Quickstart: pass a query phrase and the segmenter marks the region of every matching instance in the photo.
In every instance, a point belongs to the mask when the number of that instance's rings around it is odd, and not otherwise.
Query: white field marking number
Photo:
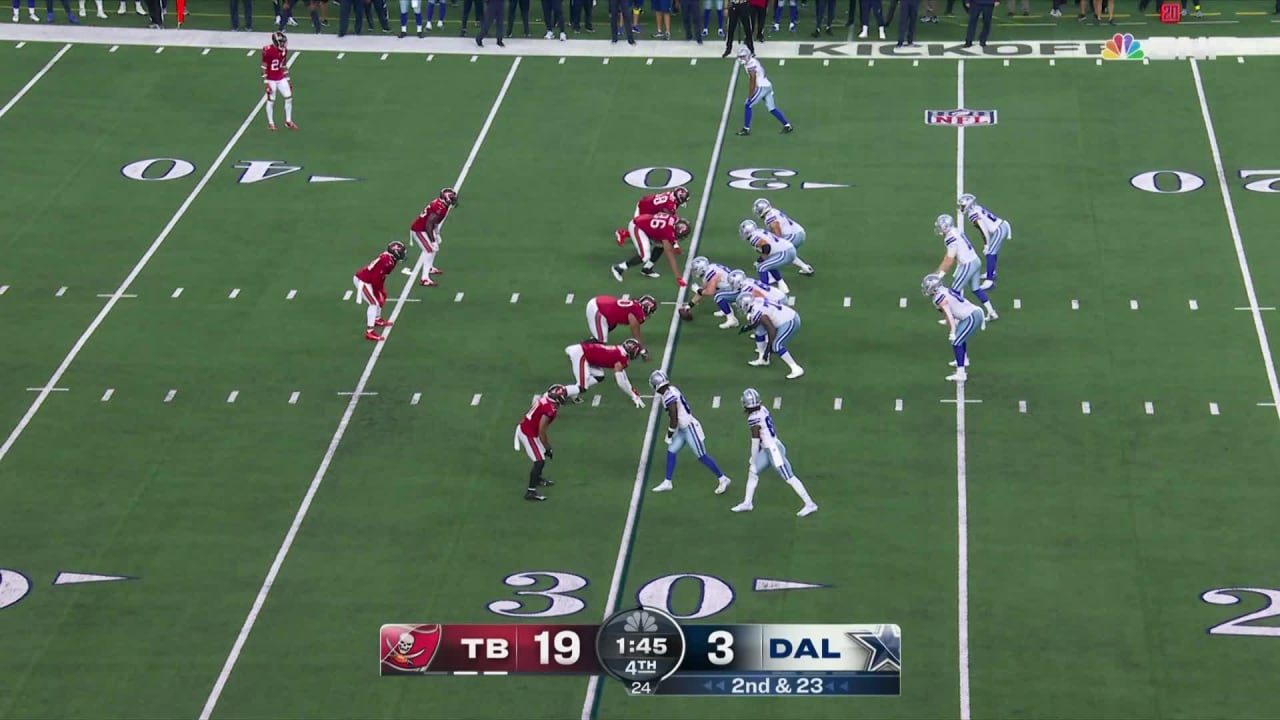
[[[661,609],[678,619],[685,620],[705,618],[722,612],[733,603],[735,596],[733,588],[722,579],[708,575],[693,573],[678,573],[655,578],[644,584],[636,593],[638,604]],[[539,584],[540,577],[550,580],[551,586],[544,589],[518,590],[513,594],[523,597],[540,597],[546,599],[542,609],[530,608],[526,601],[509,599],[490,602],[487,607],[491,612],[508,617],[559,617],[576,614],[586,608],[586,603],[574,594],[588,586],[588,579],[575,573],[556,571],[524,571],[507,576],[502,580],[508,587],[525,588]],[[697,606],[688,613],[681,613],[672,607],[672,596],[675,586],[681,582],[695,582],[700,585]]]
[[[1200,597],[1204,602],[1216,605],[1234,605],[1240,603],[1242,594],[1254,594],[1263,596],[1267,601],[1267,605],[1255,612],[1238,616],[1227,621],[1209,628],[1207,632],[1212,635],[1226,635],[1280,637],[1280,626],[1250,625],[1251,622],[1280,616],[1280,590],[1274,589],[1240,587],[1242,588],[1222,588],[1205,591]]]
[[[1136,189],[1155,194],[1182,194],[1196,191],[1204,187],[1206,183],[1204,178],[1193,173],[1177,170],[1155,170],[1137,174],[1130,178],[1130,185]],[[1241,169],[1237,173],[1238,179],[1250,181],[1243,184],[1245,190],[1263,193],[1280,193],[1280,170],[1251,169]]]

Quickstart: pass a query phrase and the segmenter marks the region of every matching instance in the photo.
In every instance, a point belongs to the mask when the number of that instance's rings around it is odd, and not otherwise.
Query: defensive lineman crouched
[[[749,388],[742,392],[742,404],[746,413],[751,437],[751,453],[744,501],[731,509],[734,513],[752,511],[754,494],[759,481],[758,474],[764,468],[772,466],[792,488],[804,503],[797,515],[803,517],[817,511],[818,507],[810,497],[803,483],[795,476],[786,454],[786,448],[778,436],[769,411],[763,407],[760,395],[755,389]]]
[[[385,338],[377,334],[375,327],[389,327],[393,324],[380,318],[381,309],[385,304],[387,297],[385,286],[386,277],[394,270],[397,263],[406,257],[406,250],[404,244],[397,241],[389,244],[386,250],[367,265],[357,270],[353,279],[356,290],[355,299],[357,304],[368,303],[366,340],[381,341]]]
[[[530,473],[525,500],[540,501],[547,499],[538,492],[537,488],[554,484],[552,480],[543,477],[542,472],[546,461],[552,458],[552,452],[547,433],[548,426],[556,419],[559,407],[569,400],[566,388],[561,385],[553,385],[543,394],[537,397],[516,428],[515,437],[515,450],[524,449],[533,463]]]
[[[675,215],[678,209],[685,206],[690,198],[690,194],[686,187],[681,186],[671,190],[643,196],[637,204],[632,214],[633,218],[643,215],[652,215],[660,213]],[[616,231],[619,246],[624,245],[626,240],[630,238],[630,231],[626,228],[621,228]]]
[[[619,326],[628,326],[634,339],[643,344],[640,327],[659,308],[656,299],[649,295],[644,295],[634,301],[601,294],[588,302],[586,308],[586,317],[592,339],[602,343],[607,342],[609,332]]]
[[[576,403],[581,402],[580,394],[603,379],[606,369],[611,370],[615,373],[615,380],[620,388],[634,403],[637,408],[644,408],[645,404],[638,391],[633,388],[626,373],[626,369],[630,361],[639,358],[648,359],[648,355],[639,341],[629,337],[619,345],[606,345],[592,341],[565,347],[565,353],[569,356],[575,383],[566,387],[568,397]]]
[[[686,399],[681,391],[671,383],[665,373],[659,370],[650,374],[649,383],[660,398],[668,414],[668,427],[666,433],[666,443],[668,447],[665,478],[663,482],[653,488],[654,493],[673,490],[672,479],[679,451],[687,446],[703,464],[719,479],[715,494],[724,494],[731,481],[723,473],[705,449],[705,435],[699,421],[693,415]]]
[[[957,372],[945,378],[949,381],[961,382],[967,379],[967,340],[977,329],[985,329],[986,319],[982,310],[967,300],[962,293],[942,285],[941,279],[937,274],[926,275],[922,282],[922,291],[925,296],[931,298],[934,304],[945,316],[944,322],[949,326],[949,340],[953,348],[955,360],[951,364],[957,367]]]
[[[284,32],[272,32],[272,44],[263,47],[261,59],[262,77],[265,85],[266,103],[266,112],[268,120],[268,129],[272,131],[276,130],[274,119],[275,99],[277,95],[284,97],[285,124],[291,131],[299,128],[292,122],[292,86],[288,76],[287,58],[288,54],[287,39]]]
[[[656,278],[661,276],[653,267],[654,262],[665,253],[672,272],[681,288],[685,285],[674,256],[680,252],[679,241],[689,235],[691,228],[687,221],[673,214],[660,213],[652,215],[641,215],[633,218],[628,230],[628,236],[636,248],[636,255],[623,263],[611,266],[610,270],[616,280],[622,283],[624,271],[637,265],[641,265],[641,274],[651,278]]]
[[[984,236],[985,276],[979,286],[982,291],[993,289],[996,283],[996,270],[999,251],[1004,241],[1012,238],[1011,228],[1007,220],[1003,220],[984,207],[978,204],[974,195],[966,193],[958,197],[958,207],[965,215],[969,222],[979,229]]]

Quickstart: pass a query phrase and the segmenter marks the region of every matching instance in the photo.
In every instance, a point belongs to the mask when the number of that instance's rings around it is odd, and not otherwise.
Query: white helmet
[[[747,279],[746,272],[740,269],[735,269],[730,272],[727,279],[729,287],[736,290],[740,290],[745,286]]]
[[[965,193],[958,196],[957,205],[958,209],[963,212],[967,212],[971,206],[976,203],[976,198],[973,194]]]
[[[751,220],[743,220],[739,226],[739,232],[741,239],[749,241],[754,233],[760,229],[755,222]]]
[[[753,388],[747,388],[742,392],[741,400],[743,408],[750,409],[760,407],[762,403],[759,392]]]
[[[650,375],[648,381],[651,387],[655,390],[657,390],[664,386],[669,384],[669,380],[666,374],[660,370],[655,370]]]
[[[740,45],[736,53],[737,58],[744,63],[750,58],[752,54],[750,50],[744,45]]]
[[[753,295],[749,293],[740,296],[737,300],[738,307],[743,313],[749,315],[753,306],[755,299]]]
[[[932,297],[941,285],[942,275],[935,273],[930,273],[922,278],[921,288],[922,294],[926,297]]]
[[[692,275],[698,277],[702,277],[706,272],[711,262],[704,256],[697,256],[691,261],[690,270]]]
[[[940,236],[944,236],[947,232],[953,228],[955,224],[952,216],[943,214],[937,217],[934,225],[936,233]]]
[[[754,201],[753,206],[753,210],[758,217],[763,218],[765,215],[772,207],[768,200],[763,198],[759,198]]]

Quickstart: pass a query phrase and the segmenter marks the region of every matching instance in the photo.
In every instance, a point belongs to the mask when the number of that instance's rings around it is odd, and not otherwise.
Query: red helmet
[[[681,207],[685,206],[688,202],[690,198],[690,194],[687,188],[680,186],[673,189],[673,195],[677,201],[677,205]]]
[[[397,260],[404,260],[407,255],[406,247],[401,241],[394,241],[389,243],[386,251],[390,254]]]
[[[273,46],[282,50],[286,48],[287,40],[286,34],[280,31],[276,31],[272,33],[271,40]]]
[[[644,295],[637,299],[637,302],[641,307],[646,318],[654,314],[658,308],[658,304],[655,298],[650,295]]]
[[[458,203],[458,194],[453,188],[445,187],[440,192],[439,197],[450,207],[455,207]]]
[[[634,359],[642,357],[647,359],[647,353],[639,341],[633,338],[627,338],[621,345],[629,358]]]
[[[552,401],[555,405],[562,405],[569,402],[570,398],[566,387],[559,384],[554,384],[547,389],[546,393],[546,397]]]
[[[691,231],[691,227],[688,221],[684,219],[677,219],[675,225],[675,234],[677,238],[683,238],[688,236]]]

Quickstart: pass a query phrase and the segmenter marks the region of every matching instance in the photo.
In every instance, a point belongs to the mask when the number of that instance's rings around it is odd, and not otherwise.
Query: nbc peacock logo
[[[1137,40],[1130,33],[1121,34],[1117,33],[1107,42],[1102,52],[1102,58],[1108,60],[1143,59],[1145,55],[1141,42]]]

